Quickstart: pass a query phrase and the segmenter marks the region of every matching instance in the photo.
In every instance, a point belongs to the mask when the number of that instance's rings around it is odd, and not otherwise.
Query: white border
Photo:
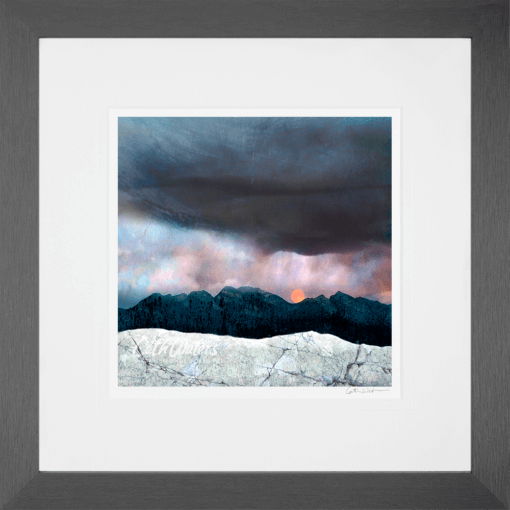
[[[235,399],[240,398],[263,399],[294,399],[311,398],[343,400],[392,400],[401,398],[401,238],[401,216],[400,109],[354,110],[336,109],[175,109],[111,109],[109,115],[109,176],[108,207],[109,313],[108,394],[110,399],[125,399],[136,400],[188,398],[193,399]],[[260,388],[256,387],[118,387],[118,377],[118,219],[118,117],[392,117],[392,123],[392,370],[392,387],[370,393],[353,393],[344,387],[297,387],[293,388],[281,387]]]
[[[78,39],[40,39],[40,178],[39,315],[40,471],[304,471],[470,471],[471,448],[470,365],[470,39]],[[118,108],[177,109],[234,108],[321,108],[377,109],[382,106],[401,108],[402,198],[402,400],[260,399],[109,399],[99,372],[105,373],[100,341],[108,355],[108,207],[108,110]]]

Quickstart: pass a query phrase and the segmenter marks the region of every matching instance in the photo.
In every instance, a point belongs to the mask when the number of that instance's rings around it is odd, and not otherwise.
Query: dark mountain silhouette
[[[328,299],[322,295],[315,298],[308,298],[296,304],[291,304],[278,296],[253,287],[226,287],[214,297],[205,291],[192,292],[188,294],[170,295],[152,294],[130,309],[118,308],[118,331],[145,328],[158,328],[183,332],[195,332],[249,338],[262,338],[300,332],[313,331],[332,334],[350,342],[381,346],[391,346],[391,306],[363,298],[354,298],[339,291]]]

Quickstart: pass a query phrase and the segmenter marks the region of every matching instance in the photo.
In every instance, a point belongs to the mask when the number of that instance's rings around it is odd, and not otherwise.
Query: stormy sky
[[[362,118],[304,117],[258,118],[222,117],[200,118],[119,118],[119,232],[119,307],[130,307],[151,293],[174,294],[204,289],[214,295],[226,286],[254,286],[279,295],[288,301],[293,289],[302,289],[306,297],[329,296],[339,291],[391,303],[391,118]]]

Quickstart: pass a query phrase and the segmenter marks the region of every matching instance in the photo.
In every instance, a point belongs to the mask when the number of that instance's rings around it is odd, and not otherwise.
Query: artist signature
[[[388,389],[381,389],[366,387],[359,388],[357,387],[351,387],[346,389],[346,394],[363,393],[371,393],[383,391],[391,391]]]

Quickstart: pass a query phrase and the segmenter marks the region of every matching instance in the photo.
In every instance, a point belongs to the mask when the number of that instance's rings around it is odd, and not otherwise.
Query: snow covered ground
[[[320,334],[313,331],[260,339],[250,339],[195,333],[184,333],[159,329],[137,329],[118,333],[118,375],[119,386],[320,386],[391,386],[392,378],[392,348],[353,344],[330,334]]]

